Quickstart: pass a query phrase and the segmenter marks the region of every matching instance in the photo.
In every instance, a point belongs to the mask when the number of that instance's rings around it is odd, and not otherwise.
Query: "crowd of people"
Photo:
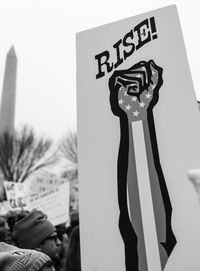
[[[0,270],[3,271],[81,271],[80,256],[80,248],[79,225],[78,213],[71,214],[71,223],[67,227],[65,223],[54,227],[52,224],[44,213],[38,210],[34,210],[30,212],[23,211],[14,216],[6,217],[0,217]]]

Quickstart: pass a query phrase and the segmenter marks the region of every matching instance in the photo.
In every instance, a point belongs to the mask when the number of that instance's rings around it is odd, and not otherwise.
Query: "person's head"
[[[79,226],[79,213],[76,211],[75,211],[71,213],[70,216],[70,225],[66,228],[66,232],[68,235],[69,236],[70,236],[71,232],[75,226],[76,227],[78,224]]]
[[[62,251],[62,243],[58,237],[57,233],[55,232],[54,232],[46,238],[41,242],[40,242],[36,248],[37,250],[41,251],[46,254],[51,258],[55,265],[59,264],[61,259]]]
[[[4,228],[0,228],[0,242],[4,242],[6,238],[7,232]]]
[[[56,226],[56,229],[58,236],[59,239],[62,240],[64,234],[66,234],[66,223],[62,223],[64,224],[60,224]]]
[[[2,217],[0,217],[0,242],[4,242],[6,239],[10,232],[8,224],[6,218]]]
[[[78,224],[79,226],[79,213],[77,212],[72,212],[70,215],[70,217],[71,223],[70,223],[72,227],[73,228],[77,226]]]
[[[40,211],[34,210],[20,220],[16,222],[13,228],[13,237],[16,243],[20,248],[31,249],[36,249],[46,254],[51,258],[54,263],[58,263],[60,259],[61,243],[57,236],[56,230],[52,223],[48,220],[46,215]]]
[[[80,250],[80,241],[79,226],[75,226],[77,227],[74,227],[70,235],[69,242],[69,244],[66,259],[66,270],[69,271],[81,271],[81,267]]]
[[[0,243],[0,270],[3,271],[25,271],[29,270],[36,271],[55,271],[52,263],[49,257],[43,253],[39,252],[35,250],[20,249],[20,248],[1,242]]]
[[[0,228],[4,228],[8,229],[9,228],[8,225],[7,221],[5,217],[0,217]]]

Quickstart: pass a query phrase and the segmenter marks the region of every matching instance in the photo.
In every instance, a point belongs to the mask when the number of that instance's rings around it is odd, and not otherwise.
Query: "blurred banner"
[[[8,201],[8,206],[7,210],[13,211],[13,212],[25,210],[32,211],[30,210],[37,209],[43,211],[47,215],[49,220],[55,225],[58,225],[62,223],[66,223],[69,219],[69,195],[70,186],[69,182],[61,183],[54,186],[50,187],[44,191],[32,194],[30,192],[30,187],[28,182],[20,183],[9,182],[5,181],[4,184],[5,189]],[[1,210],[4,211],[4,209]]]
[[[28,201],[28,210],[37,209],[42,211],[46,214],[47,214],[48,218],[54,225],[58,225],[67,222],[69,219],[69,183],[65,183],[57,186],[57,187],[42,193],[40,193],[36,196],[29,196]]]
[[[26,210],[28,207],[28,202],[27,195],[25,189],[25,187],[23,183],[19,183],[4,181],[4,185],[7,198],[9,205],[10,212],[11,211],[17,211]]]
[[[67,181],[66,178],[62,178],[53,173],[49,172],[46,170],[40,170],[31,176],[27,178],[26,183],[26,188],[28,195],[33,196],[38,195],[38,193],[43,193],[53,189],[51,188],[55,188],[59,185],[66,182]]]
[[[142,271],[175,271],[184,271],[200,269],[199,253],[200,249],[200,213],[197,197],[193,187],[186,177],[189,169],[199,167],[200,139],[200,117],[190,72],[176,6],[172,5],[167,7],[82,32],[77,34],[77,83],[78,135],[79,208],[80,212],[81,249],[82,271],[88,271],[99,270],[108,271],[112,270],[119,271],[137,270]]]

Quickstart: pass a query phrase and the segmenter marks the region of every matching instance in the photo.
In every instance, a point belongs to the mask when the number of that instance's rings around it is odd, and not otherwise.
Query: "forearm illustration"
[[[118,116],[120,120],[120,130],[121,134],[118,158],[118,199],[120,212],[119,223],[119,227],[125,246],[125,255],[126,271],[159,271],[163,270],[167,260],[176,243],[176,239],[171,228],[171,220],[172,208],[166,184],[160,163],[155,130],[153,114],[153,108],[158,101],[159,96],[158,92],[163,83],[162,76],[163,69],[156,65],[153,60],[147,62],[142,61],[125,70],[115,71],[109,80],[110,98],[111,109],[114,115]]]

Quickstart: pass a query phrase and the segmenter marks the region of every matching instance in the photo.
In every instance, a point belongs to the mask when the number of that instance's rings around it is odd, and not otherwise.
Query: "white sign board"
[[[177,11],[175,5],[160,9],[86,31],[77,34],[77,85],[78,131],[79,193],[82,271],[88,271],[99,270],[108,271],[112,270],[119,271],[137,270],[142,271],[184,271],[200,269],[199,253],[200,249],[200,212],[196,192],[187,177],[188,170],[192,168],[199,168],[200,138],[200,115],[198,109]]]
[[[41,192],[36,195],[32,196],[28,192],[30,187],[26,187],[27,183],[19,183],[9,182],[5,181],[4,184],[7,197],[8,201],[9,211],[17,211],[26,210],[30,211],[36,209],[40,210],[46,214],[48,218],[54,225],[58,225],[67,222],[69,219],[69,205],[70,185],[69,183],[65,183],[52,187],[52,189],[45,190],[42,194]]]
[[[48,218],[53,224],[54,225],[59,225],[59,224],[67,222],[69,218],[69,183],[65,183],[61,185],[60,185],[53,189],[39,194],[38,195],[33,197],[29,197],[28,206],[28,210],[36,209],[40,210],[46,214],[47,214]]]
[[[19,183],[4,181],[4,185],[7,198],[9,205],[10,212],[11,211],[18,211],[22,210],[27,209],[27,198],[24,185],[23,183]]]
[[[28,195],[32,196],[36,196],[39,193],[43,193],[49,191],[53,188],[57,187],[58,185],[63,183],[67,181],[66,179],[60,177],[55,174],[52,173],[45,170],[41,170],[31,175],[26,181],[26,187]]]

